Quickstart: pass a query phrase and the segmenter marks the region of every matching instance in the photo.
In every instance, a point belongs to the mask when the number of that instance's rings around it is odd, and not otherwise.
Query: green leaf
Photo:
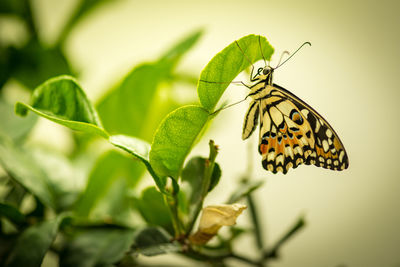
[[[159,60],[159,62],[167,62],[171,65],[171,69],[176,65],[184,54],[185,53],[197,42],[202,35],[203,34],[203,30],[199,29],[201,30],[197,30],[185,37],[176,44],[163,55]]]
[[[70,128],[76,130],[99,135],[108,139],[108,135],[102,127],[101,123],[96,111],[75,79],[69,76],[60,76],[55,78],[50,79],[39,86],[35,89],[32,95],[31,105],[18,102],[16,105],[16,113],[22,116],[25,116],[29,109],[37,114],[50,120]]]
[[[14,106],[2,98],[0,96],[0,112],[1,116],[0,125],[0,133],[10,138],[15,142],[22,141],[28,134],[31,130],[35,124],[37,120],[37,116],[30,114],[27,118],[23,119],[15,115]]]
[[[121,202],[125,201],[129,190],[135,187],[143,172],[143,168],[140,163],[115,151],[109,151],[98,160],[89,177],[87,186],[77,202],[75,212],[80,217],[86,217],[99,220],[111,217],[110,219],[114,221],[112,215],[118,215],[118,213],[122,213],[127,214],[129,205],[124,205]],[[115,194],[108,194],[113,187],[113,184],[120,184],[122,183],[124,187],[117,186],[121,192],[115,192]],[[98,203],[103,200],[107,203],[107,207],[97,208],[97,214],[93,214]]]
[[[27,267],[40,267],[46,253],[55,238],[59,228],[59,226],[63,218],[59,216],[55,219],[39,223],[28,228],[20,235],[14,247],[8,257],[5,266],[12,267],[18,267],[22,266]]]
[[[56,208],[56,199],[47,175],[38,165],[33,157],[26,151],[21,148],[17,147],[10,141],[0,135],[0,163],[7,173],[27,190],[40,199],[42,203],[51,208]]]
[[[173,233],[172,223],[169,211],[169,207],[165,204],[162,193],[158,192],[155,187],[149,187],[142,191],[142,194],[140,198],[135,200],[135,205],[139,211],[142,216],[149,225],[154,226],[160,226],[168,230],[169,233]]]
[[[0,218],[3,217],[5,217],[15,224],[18,225],[24,224],[25,222],[25,217],[18,209],[11,205],[3,203],[0,203]]]
[[[134,137],[123,135],[114,135],[109,137],[109,142],[113,145],[126,151],[142,161],[153,178],[156,184],[160,191],[165,192],[165,188],[166,180],[159,177],[157,175],[154,171],[149,161],[150,144],[143,140]]]
[[[177,109],[169,114],[160,125],[155,134],[150,152],[150,164],[159,176],[170,176],[177,179],[184,161],[200,133],[208,120],[208,113],[203,107],[189,105]]]
[[[59,42],[62,43],[77,23],[83,18],[92,10],[99,6],[101,4],[108,2],[114,2],[116,1],[106,0],[81,0],[79,5],[77,7],[65,26],[59,38]]]
[[[160,103],[157,103],[156,98],[159,98],[158,92],[160,88],[165,82],[169,80],[175,67],[179,60],[195,43],[201,35],[201,31],[197,31],[192,34],[174,46],[162,56],[158,61],[151,63],[145,63],[136,67],[110,92],[98,103],[97,108],[102,119],[105,127],[111,134],[124,134],[139,137],[150,142],[155,128],[166,114],[164,110],[169,110],[162,107],[160,108]],[[161,104],[168,106],[168,103]]]
[[[257,189],[265,183],[262,181],[246,181],[245,183],[241,183],[236,190],[232,193],[227,202],[228,204],[234,203],[245,197],[255,190]]]
[[[27,192],[23,186],[22,186],[17,182],[11,179],[9,179],[8,182],[10,187],[11,187],[7,194],[4,198],[4,201],[9,204],[13,205],[16,207],[20,207],[21,204]]]
[[[265,37],[254,35],[248,35],[232,43],[215,56],[206,66],[201,73],[197,89],[200,102],[204,108],[211,112],[217,104],[220,98],[231,81],[241,72],[255,62],[263,58],[268,61],[275,50],[273,48],[268,42]],[[238,47],[237,43],[239,44],[240,48]]]
[[[166,231],[161,228],[149,227],[138,231],[134,238],[135,241],[133,246],[135,254],[142,254],[146,256],[154,256],[167,253],[173,252],[177,252],[182,250],[182,246],[178,243],[172,241],[172,237]]]
[[[135,157],[141,160],[143,163],[148,164],[149,160],[149,158],[150,144],[145,141],[131,136],[121,135],[114,135],[109,137],[109,142],[115,146],[124,150],[131,154]]]
[[[210,186],[208,190],[208,192],[211,192],[216,186],[219,182],[221,175],[221,169],[218,163],[215,163],[215,164],[211,178],[210,182]]]
[[[116,88],[109,93],[97,104],[97,108],[102,119],[105,127],[111,134],[122,134],[141,137],[149,140],[151,137],[142,135],[142,128],[146,126],[148,114],[153,111],[152,102],[155,96],[159,84],[166,75],[167,70],[162,68],[156,64],[145,63],[132,70]]]
[[[24,1],[5,0],[4,0],[0,2],[0,14],[8,13],[21,14],[21,15],[25,13],[26,12],[26,8],[25,1]]]
[[[189,160],[182,172],[181,177],[183,183],[187,183],[189,187],[183,187],[185,192],[185,196],[190,196],[189,203],[192,205],[196,205],[202,198],[202,191],[199,189],[203,187],[206,166],[208,159],[200,157],[195,157]],[[210,185],[207,192],[211,191],[217,184],[219,180],[221,175],[221,171],[220,166],[216,163],[214,167],[210,182]]]
[[[134,230],[119,228],[113,228],[109,228],[91,229],[87,229],[79,231],[68,241],[66,246],[60,254],[60,267],[85,267],[108,266],[121,260],[125,254],[129,249],[133,242]]]

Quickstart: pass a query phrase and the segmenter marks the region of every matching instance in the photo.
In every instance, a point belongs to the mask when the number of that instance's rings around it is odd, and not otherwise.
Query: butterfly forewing
[[[257,126],[259,114],[259,102],[253,100],[250,104],[247,112],[246,113],[244,122],[243,126],[242,139],[244,140],[248,138],[254,131]]]

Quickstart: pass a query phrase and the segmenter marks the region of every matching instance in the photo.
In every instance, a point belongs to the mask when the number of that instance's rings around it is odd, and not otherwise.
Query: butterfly
[[[296,168],[301,164],[312,165],[338,171],[346,169],[349,165],[348,156],[344,147],[337,134],[329,123],[316,111],[309,105],[289,91],[278,85],[272,82],[274,70],[283,64],[283,63],[274,68],[267,66],[258,69],[257,73],[253,77],[252,73],[250,80],[255,83],[249,87],[250,91],[247,97],[252,98],[244,119],[242,137],[243,140],[249,138],[254,131],[258,124],[258,120],[260,120],[259,134],[259,152],[262,156],[262,165],[265,169],[274,173],[281,172],[286,174],[290,168]]]

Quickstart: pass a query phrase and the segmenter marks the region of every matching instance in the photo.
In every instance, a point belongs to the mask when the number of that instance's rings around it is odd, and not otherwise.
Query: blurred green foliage
[[[216,115],[213,111],[228,84],[201,83],[201,81],[229,81],[251,64],[264,56],[269,59],[274,50],[263,36],[249,35],[238,40],[248,57],[240,53],[235,42],[216,55],[203,70],[199,84],[195,78],[183,79],[196,95],[196,84],[199,103],[183,103],[175,100],[173,87],[184,76],[176,72],[175,68],[183,56],[192,48],[202,35],[202,31],[196,31],[179,41],[156,60],[135,66],[108,90],[98,103],[92,104],[79,84],[79,73],[72,68],[63,50],[64,43],[73,27],[83,18],[105,0],[81,1],[65,25],[55,43],[47,47],[40,39],[29,0],[1,0],[0,5],[0,16],[13,16],[19,18],[26,30],[26,40],[19,44],[0,42],[0,164],[4,172],[0,177],[0,266],[40,266],[45,256],[51,253],[57,256],[59,266],[144,266],[139,255],[152,256],[168,253],[179,253],[189,259],[208,262],[212,265],[229,266],[225,259],[232,258],[262,267],[267,260],[278,256],[279,249],[289,237],[304,225],[303,217],[269,250],[260,246],[259,259],[254,260],[236,254],[233,242],[242,234],[256,235],[258,241],[261,237],[260,225],[257,220],[255,203],[250,200],[251,193],[263,184],[252,181],[247,177],[229,197],[227,203],[248,200],[255,231],[232,227],[229,238],[219,236],[216,244],[199,248],[190,244],[189,239],[205,199],[223,177],[223,171],[216,161],[218,148],[211,140],[209,158],[196,156],[185,162],[191,150]],[[39,116],[69,128],[75,142],[70,154],[62,155],[52,149],[33,145],[28,142],[31,131],[35,126]],[[18,102],[14,105],[2,90],[11,81],[16,81],[32,94],[30,103]],[[106,149],[89,149],[102,142],[110,144]],[[142,182],[145,178],[155,185],[143,188]],[[32,207],[26,209],[25,201]]]

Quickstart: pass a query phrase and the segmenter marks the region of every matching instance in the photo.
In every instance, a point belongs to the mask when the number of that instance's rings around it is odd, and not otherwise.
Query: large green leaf
[[[201,132],[209,117],[207,112],[204,108],[197,106],[189,105],[177,109],[169,114],[162,122],[156,132],[153,141],[150,152],[150,164],[159,176],[169,176],[177,179],[184,161],[187,155],[190,151],[195,141]]]
[[[8,257],[5,266],[10,267],[18,267],[22,266],[27,267],[37,267],[41,266],[42,261],[47,251],[55,238],[59,228],[60,223],[64,218],[60,216],[55,219],[42,222],[34,225],[26,229],[19,237],[14,247]]]
[[[32,97],[32,104],[29,105],[17,102],[16,107],[16,112],[22,116],[26,115],[28,110],[31,110],[43,117],[72,129],[80,131],[99,135],[107,139],[113,145],[130,153],[141,160],[145,165],[153,177],[160,190],[163,190],[164,184],[155,174],[149,163],[149,145],[147,142],[134,137],[122,135],[109,136],[103,128],[97,113],[95,109],[87,98],[82,89],[72,77],[66,76],[60,76],[47,81],[34,90]],[[126,125],[126,122],[120,122],[121,124]]]
[[[106,129],[113,134],[124,134],[138,137],[151,142],[154,124],[156,127],[166,114],[164,109],[158,105],[168,105],[168,103],[158,103],[154,99],[158,97],[157,93],[163,83],[169,80],[176,64],[183,55],[194,45],[201,35],[202,31],[196,31],[183,40],[179,42],[163,55],[158,61],[151,63],[145,63],[136,67],[110,92],[98,103],[97,107]]]
[[[169,207],[165,204],[162,193],[158,192],[155,187],[149,187],[143,190],[140,198],[135,200],[134,204],[137,208],[142,216],[149,225],[154,226],[160,226],[172,233],[173,231],[171,218],[169,212]]]
[[[38,198],[45,205],[52,208],[56,208],[56,199],[53,188],[51,186],[50,180],[46,173],[40,168],[31,155],[21,148],[17,147],[9,140],[0,135],[0,164],[10,175],[14,179],[26,189]]]
[[[84,267],[107,266],[112,266],[112,264],[122,259],[122,258],[129,249],[133,242],[134,230],[128,229],[109,227],[110,228],[88,229],[79,231],[68,241],[66,246],[60,254],[60,267]]]
[[[203,107],[210,111],[214,109],[225,90],[233,79],[242,71],[258,60],[262,59],[269,60],[274,51],[273,47],[268,42],[265,37],[254,35],[248,35],[232,43],[215,56],[213,58],[202,71],[200,77],[197,90],[200,101]]]
[[[48,80],[36,88],[32,94],[31,105],[18,102],[16,105],[16,113],[23,116],[30,110],[45,118],[75,130],[96,134],[108,138],[108,135],[103,128],[97,113],[81,88],[75,79],[69,76],[60,76]]]
[[[127,218],[129,216],[128,193],[137,183],[143,172],[143,168],[140,163],[115,151],[109,151],[99,159],[89,177],[87,186],[78,201],[76,207],[76,214],[80,217],[87,217],[93,220],[109,220],[107,222],[126,221],[118,215],[124,214]],[[115,188],[121,191],[111,193]],[[113,217],[119,216],[118,221]],[[96,207],[102,203],[101,207]]]

